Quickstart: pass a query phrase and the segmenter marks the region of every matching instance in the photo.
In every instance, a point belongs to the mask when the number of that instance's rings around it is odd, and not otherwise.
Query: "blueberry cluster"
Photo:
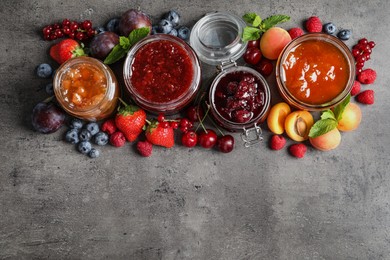
[[[352,35],[352,31],[348,29],[342,29],[337,33],[337,37],[342,40],[344,41],[348,40],[351,36]],[[337,27],[331,22],[330,22],[323,25],[323,31],[328,34],[332,35],[336,33]]]
[[[152,34],[156,34],[160,33],[167,34],[179,37],[183,40],[188,40],[190,35],[190,30],[188,27],[180,25],[180,15],[177,11],[173,10],[170,10],[169,12],[165,14],[162,18],[157,24],[152,26]]]
[[[51,66],[52,65],[45,63],[41,63],[43,64],[39,64],[36,69],[36,75],[40,78],[49,79],[47,78],[52,78],[53,75],[54,77],[55,71]],[[51,96],[54,95],[53,85],[52,81],[45,86],[45,90],[47,94]]]
[[[100,130],[100,128],[98,124],[94,122],[91,122],[84,125],[84,122],[79,119],[73,119],[70,123],[70,129],[66,132],[65,137],[65,141],[69,143],[77,145],[77,149],[80,153],[85,154],[92,158],[96,158],[99,157],[100,153],[97,149],[92,146],[92,142],[97,145],[102,146],[106,145],[109,140],[108,134]]]

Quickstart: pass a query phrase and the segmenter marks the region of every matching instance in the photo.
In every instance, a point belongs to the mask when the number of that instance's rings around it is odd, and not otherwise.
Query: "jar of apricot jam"
[[[173,114],[178,112],[190,103],[196,95],[200,87],[201,75],[200,63],[197,56],[193,50],[188,44],[177,37],[164,34],[155,34],[147,37],[134,45],[128,54],[123,69],[124,79],[127,90],[137,104],[144,109],[153,113],[158,113]]]
[[[115,76],[111,69],[100,61],[94,58],[88,57],[77,57],[69,60],[62,64],[56,72],[53,84],[55,95],[59,103],[66,112],[71,115],[78,118],[90,121],[97,121],[108,117],[113,113],[116,108],[120,92],[118,84]]]
[[[350,92],[354,81],[355,73],[354,59],[348,47],[341,41],[333,36],[321,33],[314,33],[304,35],[293,40],[286,46],[277,60],[276,69],[276,77],[278,89],[282,97],[291,105],[299,109],[314,111],[324,110],[335,106],[341,102]]]

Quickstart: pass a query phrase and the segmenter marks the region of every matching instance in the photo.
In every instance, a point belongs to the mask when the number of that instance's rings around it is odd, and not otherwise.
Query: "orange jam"
[[[325,41],[315,40],[309,40],[301,43],[291,50],[287,55],[282,65],[284,72],[284,84],[293,97],[302,102],[307,104],[318,105],[326,103],[334,99],[343,92],[348,82],[350,72],[348,62],[342,52],[335,46]]]

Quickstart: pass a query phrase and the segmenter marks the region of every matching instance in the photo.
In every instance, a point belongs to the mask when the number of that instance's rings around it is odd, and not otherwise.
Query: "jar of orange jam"
[[[347,96],[352,87],[355,75],[354,59],[349,49],[345,44],[335,37],[330,35],[318,33],[304,35],[293,40],[283,50],[277,62],[276,69],[276,77],[279,91],[284,99],[291,105],[299,109],[314,111],[327,109],[337,105]]]
[[[89,57],[78,57],[69,60],[60,66],[55,75],[53,85],[56,98],[65,111],[71,115],[89,121],[96,121],[106,118],[112,114],[116,108],[120,92],[117,80],[110,68],[97,59]]]

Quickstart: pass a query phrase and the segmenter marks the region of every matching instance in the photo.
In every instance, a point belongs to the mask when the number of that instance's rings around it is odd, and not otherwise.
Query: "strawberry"
[[[82,46],[76,41],[72,39],[65,39],[54,45],[50,48],[50,56],[56,61],[60,64],[61,64],[70,59],[76,57],[82,56],[86,56]]]
[[[137,106],[133,105],[128,105],[122,100],[120,100],[124,106],[119,108],[115,118],[115,124],[118,129],[123,132],[127,140],[131,142],[135,140],[143,130],[146,120],[146,112],[142,109]]]
[[[361,103],[369,105],[374,104],[375,99],[374,98],[374,91],[369,89],[370,90],[366,90],[360,93],[356,96],[356,100]]]
[[[174,146],[174,132],[173,128],[169,125],[168,124],[165,128],[160,123],[156,121],[152,121],[148,126],[145,133],[146,138],[150,143],[168,148],[170,148]]]
[[[305,144],[300,143],[298,144],[294,144],[289,147],[289,151],[291,155],[297,158],[303,158],[307,150],[307,148]]]
[[[280,150],[284,147],[286,143],[286,139],[281,135],[273,135],[270,140],[270,144],[269,144],[271,149],[274,150]]]

